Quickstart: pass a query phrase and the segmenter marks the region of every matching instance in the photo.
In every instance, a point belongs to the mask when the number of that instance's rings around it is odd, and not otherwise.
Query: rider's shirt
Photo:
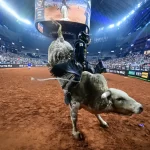
[[[82,64],[85,60],[85,54],[86,46],[85,42],[80,39],[76,41],[75,44],[75,57],[76,61]]]

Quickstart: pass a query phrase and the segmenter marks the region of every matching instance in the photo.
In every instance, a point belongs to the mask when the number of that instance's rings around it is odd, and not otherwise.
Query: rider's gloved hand
[[[86,70],[86,62],[84,61],[82,65],[83,65],[83,70]]]

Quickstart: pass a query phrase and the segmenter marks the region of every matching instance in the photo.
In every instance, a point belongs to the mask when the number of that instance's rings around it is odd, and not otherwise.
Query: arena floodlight
[[[40,49],[36,48],[37,51]]]
[[[31,22],[29,20],[20,18],[20,22],[21,21],[29,25],[31,25]]]
[[[12,45],[14,45],[16,44],[12,42]]]
[[[124,22],[127,18],[127,17],[126,15],[123,19]]]
[[[132,10],[130,13],[131,15],[134,14],[135,10]]]
[[[112,24],[108,26],[108,28],[112,28],[116,25]]]
[[[122,50],[122,48],[119,49]]]
[[[120,26],[121,22],[120,20],[117,24],[117,26]]]
[[[114,51],[110,51],[113,53],[114,53]]]
[[[89,53],[88,51],[87,54]]]
[[[135,46],[133,45],[135,44],[131,44],[131,47]]]
[[[97,52],[100,54],[102,52]]]
[[[141,7],[142,2],[138,4],[138,8]]]
[[[23,45],[22,48],[25,48]]]
[[[31,24],[31,22],[27,20],[22,18],[13,10],[2,0],[0,0],[0,5],[7,11],[17,19],[21,21],[22,22],[26,23],[27,24]]]
[[[137,5],[136,6],[129,14],[128,12],[128,15],[124,17],[121,21],[119,21],[116,25],[117,26],[120,26],[120,23],[121,25],[123,21],[127,20],[127,18],[129,18],[133,13],[134,15],[135,11],[145,3],[148,1],[146,0],[144,0]],[[108,26],[108,28],[112,28],[116,26],[115,25],[113,24],[112,24]],[[99,30],[100,32],[101,28],[99,28]],[[146,26],[148,25],[147,23]],[[102,30],[103,30],[104,29],[102,29]]]

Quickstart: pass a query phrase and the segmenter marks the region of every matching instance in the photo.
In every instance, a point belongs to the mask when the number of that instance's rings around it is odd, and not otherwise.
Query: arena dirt
[[[69,108],[64,104],[63,93],[60,86],[56,80],[42,82],[30,81],[30,76],[40,78],[51,77],[47,68],[33,68],[30,70],[24,68],[22,69],[0,69],[0,150],[105,150],[150,150],[150,83],[143,81],[112,74],[105,74],[110,87],[115,87],[123,90],[144,105],[144,111],[142,114],[129,117],[111,114],[102,114],[102,116],[108,123],[110,127],[106,129],[101,128],[95,116],[84,110],[79,110],[79,120],[78,125],[85,136],[85,140],[79,141],[74,140],[71,134],[72,125],[70,119]],[[144,127],[138,125],[143,123]]]

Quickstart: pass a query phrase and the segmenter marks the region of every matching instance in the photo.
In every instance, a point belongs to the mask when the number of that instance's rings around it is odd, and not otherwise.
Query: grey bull
[[[105,78],[102,74],[92,74],[88,72],[84,71],[81,76],[81,79],[79,83],[72,89],[71,94],[72,96],[70,104],[70,108],[72,124],[73,127],[72,132],[73,136],[77,139],[83,138],[77,128],[77,124],[78,110],[82,108],[87,110],[95,115],[99,121],[102,126],[107,127],[108,127],[108,124],[103,120],[99,114],[105,112],[107,113],[112,112],[125,115],[140,114],[143,110],[143,106],[139,103],[137,102],[126,93],[120,90],[112,88],[108,88],[107,82]],[[58,33],[58,37],[57,40],[52,42],[49,48],[48,53],[48,57],[49,67],[53,67],[54,65],[59,63],[68,61],[71,57],[73,50],[71,46],[68,42],[64,40],[62,33],[62,27],[60,23],[56,22],[53,22],[57,25],[59,25]],[[67,89],[69,82],[64,80],[59,80],[59,82],[65,93],[65,89]],[[72,79],[74,75],[70,73],[66,73],[65,75],[60,78],[65,79],[71,80]]]
[[[73,136],[77,139],[81,139],[82,138],[82,134],[78,131],[77,126],[78,110],[82,108],[86,110],[95,115],[100,123],[103,127],[108,127],[108,124],[103,120],[99,114],[102,113],[107,113],[111,112],[125,115],[140,114],[143,110],[143,106],[132,98],[126,93],[123,91],[113,88],[108,88],[106,79],[105,79],[103,75],[99,74],[92,74],[88,72],[84,71],[82,74],[81,79],[79,83],[72,91],[72,99],[70,103],[70,108],[72,124],[73,127],[72,132]]]

